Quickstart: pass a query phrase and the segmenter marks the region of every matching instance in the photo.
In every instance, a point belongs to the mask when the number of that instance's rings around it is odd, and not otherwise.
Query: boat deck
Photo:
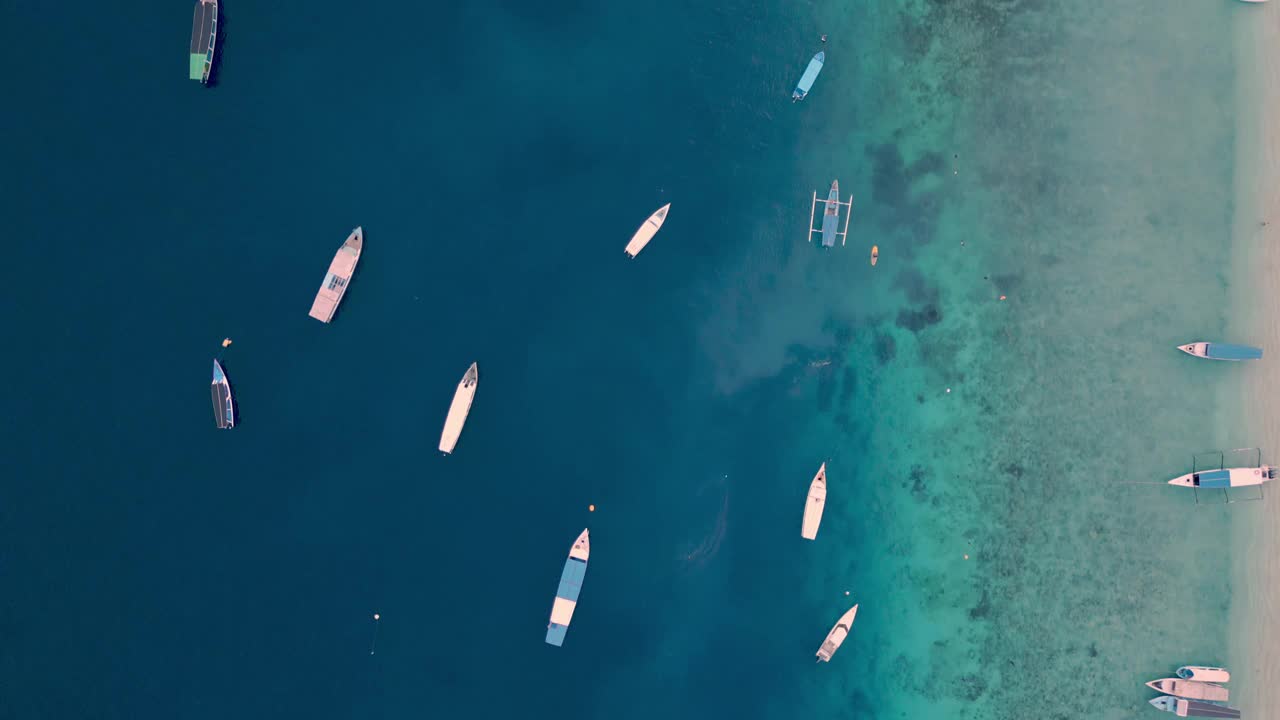
[[[192,33],[189,52],[190,56],[189,78],[195,80],[207,81],[209,67],[212,63],[213,47],[216,38],[217,4],[215,0],[198,0],[195,4]]]

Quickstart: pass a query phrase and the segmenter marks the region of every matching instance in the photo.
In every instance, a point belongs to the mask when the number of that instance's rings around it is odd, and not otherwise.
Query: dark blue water
[[[792,373],[753,379],[744,358],[718,353],[755,322],[751,293],[774,282],[768,269],[737,279],[744,255],[768,262],[812,249],[796,243],[810,188],[826,180],[795,174],[800,136],[821,130],[822,82],[804,106],[791,106],[789,88],[819,44],[810,9],[789,3],[592,2],[225,4],[213,86],[185,81],[190,4],[149,2],[90,12],[21,1],[4,14],[14,40],[0,49],[11,83],[3,119],[8,175],[6,498],[1,505],[3,717],[321,717],[753,717],[820,712],[832,698],[806,696],[795,681],[841,608],[804,585],[809,548],[797,539],[804,487],[829,447],[804,436],[816,393],[794,386],[814,351],[790,348]],[[556,582],[571,542],[589,524],[593,553],[580,603],[563,649],[542,643]],[[332,326],[311,321],[306,312],[333,253],[353,226],[365,227],[365,255]],[[435,444],[455,384],[471,361],[480,363],[479,395],[455,456],[440,458]],[[240,426],[216,432],[207,390],[211,358],[220,352],[237,396]],[[634,227],[664,202],[674,203],[665,229],[636,261],[621,252]],[[374,611],[382,614],[376,655],[369,655]]]

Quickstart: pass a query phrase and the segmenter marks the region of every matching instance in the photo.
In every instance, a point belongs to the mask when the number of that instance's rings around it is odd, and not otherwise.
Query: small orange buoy
[[[590,504],[589,507],[589,512],[594,512],[595,510],[595,506],[594,504]]]
[[[1000,301],[1002,301],[1006,300],[1006,295],[1001,295],[999,298]]]
[[[232,344],[232,340],[229,338],[225,338],[222,342],[222,347],[226,348]]]
[[[870,262],[871,266],[875,266],[877,264],[878,256],[878,245],[873,245],[873,248],[871,250]]]

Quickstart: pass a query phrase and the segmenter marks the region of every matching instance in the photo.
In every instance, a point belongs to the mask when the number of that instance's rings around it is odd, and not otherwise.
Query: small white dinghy
[[[819,529],[823,513],[827,491],[826,480],[825,461],[811,482],[809,489],[802,521],[802,539],[814,540]]]
[[[1230,674],[1225,668],[1200,666],[1183,666],[1176,671],[1176,675],[1180,678],[1186,680],[1191,680],[1210,683],[1224,683],[1230,681]]]
[[[641,252],[657,233],[665,222],[671,203],[668,203],[657,210],[640,226],[624,250],[627,255],[633,258]]]
[[[478,381],[478,363],[472,363],[457,386],[442,432],[439,449],[444,454],[452,453],[465,424],[474,398]]]
[[[828,662],[844,641],[849,633],[859,606],[856,604],[839,619],[822,644],[816,654],[817,662]]]
[[[1146,685],[1152,689],[1163,694],[1183,698],[1216,702],[1227,702],[1229,698],[1229,689],[1216,684],[1205,682],[1175,678],[1164,678],[1147,682]]]

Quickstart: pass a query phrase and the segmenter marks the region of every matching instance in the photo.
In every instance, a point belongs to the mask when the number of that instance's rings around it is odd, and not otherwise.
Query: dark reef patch
[[[905,309],[900,311],[895,322],[897,326],[913,332],[917,332],[931,325],[937,324],[943,318],[936,304],[931,304],[920,310],[909,310]]]
[[[874,353],[877,360],[881,366],[886,365],[894,359],[896,355],[896,342],[891,334],[877,334],[874,343]]]

